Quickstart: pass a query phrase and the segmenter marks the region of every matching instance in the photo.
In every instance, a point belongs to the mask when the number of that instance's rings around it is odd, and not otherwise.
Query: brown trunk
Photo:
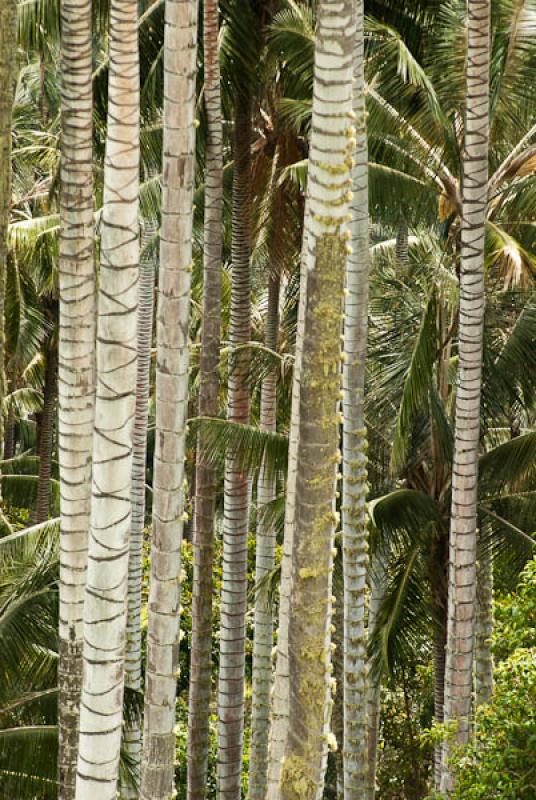
[[[9,404],[4,439],[4,445],[3,458],[6,460],[13,458],[15,451],[15,417],[13,404]]]

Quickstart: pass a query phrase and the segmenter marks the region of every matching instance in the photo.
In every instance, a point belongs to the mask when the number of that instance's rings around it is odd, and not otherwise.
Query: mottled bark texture
[[[131,525],[129,551],[128,595],[127,608],[127,631],[125,657],[125,687],[140,692],[142,688],[141,655],[141,609],[143,573],[142,561],[145,519],[147,438],[148,428],[148,408],[150,392],[150,381],[155,275],[154,238],[157,232],[156,219],[143,219],[142,225],[139,285],[138,291],[136,400],[133,439],[131,502]],[[142,744],[140,720],[136,716],[124,729],[124,749],[130,760],[130,766],[135,782],[139,786]],[[136,787],[126,781],[121,787],[121,797],[125,800],[139,796]]]
[[[335,508],[336,476],[341,457],[338,449],[340,416],[338,409],[341,387],[341,339],[344,285],[349,233],[344,229],[350,218],[352,154],[355,146],[355,129],[352,124],[352,88],[355,22],[352,2],[326,0],[318,4],[318,24],[316,42],[312,130],[309,161],[307,230],[305,234],[303,255],[307,280],[303,348],[299,394],[299,424],[288,640],[289,692],[288,729],[280,778],[280,798],[316,800],[322,796],[329,738],[330,694],[332,681],[331,640],[333,539],[336,522]]]
[[[82,679],[83,612],[90,520],[92,451],[95,402],[95,344],[96,322],[93,205],[92,136],[92,1],[63,0],[61,8],[62,37],[61,42],[61,164],[59,294],[58,425],[58,455],[60,474],[60,492],[59,677],[58,726],[59,730],[58,791],[59,800],[74,800],[78,751],[79,708]]]
[[[219,26],[219,0],[205,0],[203,9],[204,17],[204,96],[207,132],[206,148],[205,187],[203,302],[198,411],[200,416],[216,417],[219,411],[219,371],[221,324],[222,240],[223,195],[223,135],[218,38]],[[188,800],[203,800],[206,794],[209,741],[210,707],[212,694],[212,613],[214,533],[217,474],[208,461],[204,437],[201,431],[198,436],[196,462],[196,490],[194,504],[194,575],[192,595],[192,640],[191,644],[188,731]]]
[[[453,790],[455,775],[451,757],[452,745],[464,745],[469,741],[473,676],[473,661],[476,573],[477,523],[477,473],[479,448],[481,379],[482,363],[484,302],[484,248],[488,173],[490,0],[469,0],[465,140],[463,163],[463,208],[461,256],[459,331],[459,358],[456,405],[455,445],[452,488],[452,511],[451,516],[447,653],[445,688],[445,722],[456,727],[455,733],[444,742],[441,789],[448,796]]]
[[[220,667],[218,687],[218,750],[217,783],[220,800],[239,800],[241,792],[241,778],[244,718],[245,620],[247,608],[247,550],[249,485],[247,472],[243,471],[231,452],[226,459],[224,493],[223,568],[221,605],[220,650]],[[251,144],[252,138],[251,98],[241,96],[237,101],[235,113],[233,198],[232,203],[232,277],[230,339],[231,352],[229,367],[227,417],[231,422],[247,424],[249,420],[249,352],[244,346],[249,342],[251,321],[250,255]]]
[[[345,800],[364,800],[367,782],[368,761],[367,744],[367,667],[365,623],[368,561],[367,496],[367,445],[364,409],[364,399],[368,317],[369,230],[368,207],[368,158],[365,99],[364,56],[364,1],[356,2],[356,35],[354,53],[353,109],[355,115],[356,141],[352,178],[353,190],[351,232],[352,251],[347,259],[346,282],[347,294],[344,325],[343,410],[343,480],[342,524],[344,596],[344,683],[344,732],[343,751]]]
[[[273,630],[272,603],[266,592],[256,593],[254,620],[254,639],[252,681],[251,745],[249,769],[248,794],[251,800],[264,800],[267,784],[268,750],[268,740],[270,721],[270,694],[272,682],[272,664]],[[261,466],[257,487],[257,499],[258,519],[256,535],[256,560],[255,581],[257,586],[274,569],[276,536],[275,529],[263,516],[263,508],[276,497],[275,477],[270,474],[264,462]],[[278,367],[268,373],[261,384],[260,429],[269,433],[275,433],[277,425],[277,397]],[[265,329],[265,346],[273,352],[277,352],[278,342],[280,287],[280,275],[276,272],[269,275],[267,307]]]
[[[378,758],[378,746],[380,723],[381,699],[381,677],[369,674],[367,697],[367,742],[368,758],[366,800],[375,800],[376,792],[376,781]],[[387,577],[386,570],[387,554],[379,552],[371,559],[370,574],[370,595],[368,619],[368,630],[370,636],[376,625],[381,605],[385,596]]]
[[[105,161],[97,333],[97,378],[93,448],[91,519],[88,554],[87,583],[84,606],[84,669],[80,717],[80,738],[76,787],[76,800],[115,800],[116,794],[121,740],[131,504],[132,432],[135,409],[136,371],[136,333],[139,256],[138,205],[139,189],[139,95],[138,6],[136,0],[112,0],[110,11],[110,43],[108,119]]]
[[[475,702],[477,706],[489,702],[493,693],[494,679],[493,671],[494,665],[491,647],[491,639],[493,632],[493,569],[492,556],[488,551],[480,555],[477,568],[476,612],[475,625],[475,649],[474,668],[475,690]]]
[[[188,408],[189,337],[195,144],[195,100],[198,3],[194,0],[167,0],[165,8],[164,79],[164,122],[162,220],[157,308],[156,430],[153,491],[153,520],[145,699],[143,756],[141,790],[142,800],[170,800],[174,795],[175,728],[176,685],[178,668],[181,553],[186,488],[184,467]]]

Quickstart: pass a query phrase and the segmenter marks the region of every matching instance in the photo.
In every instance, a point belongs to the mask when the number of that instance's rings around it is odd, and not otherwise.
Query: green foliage
[[[517,592],[496,602],[496,627],[493,646],[496,658],[500,660],[495,673],[496,684],[491,702],[477,710],[475,738],[470,747],[460,756],[455,800],[534,800],[536,796],[536,559],[526,566]]]

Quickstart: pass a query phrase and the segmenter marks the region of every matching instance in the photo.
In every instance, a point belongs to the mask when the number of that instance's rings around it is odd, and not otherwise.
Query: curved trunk
[[[16,72],[17,38],[17,0],[0,0],[0,408],[2,408],[5,391],[4,364],[4,311],[6,268],[11,201],[11,150],[14,85]],[[3,441],[3,414],[0,413],[0,441]],[[1,500],[1,479],[0,481],[0,502]]]
[[[157,232],[155,220],[145,220],[143,224],[138,295],[136,400],[133,439],[131,500],[131,529],[130,534],[127,615],[127,633],[125,655],[125,686],[139,692],[142,688],[141,659],[141,598],[143,574],[142,560],[145,517],[145,497],[148,409],[150,390],[150,377],[155,275],[154,258],[150,248],[151,241]],[[141,759],[141,724],[136,718],[124,730],[124,749],[130,759],[132,772],[139,786]],[[129,785],[122,785],[121,798],[134,798],[138,796],[136,789]]]
[[[318,5],[318,21],[315,54],[312,131],[309,162],[307,231],[304,236],[304,260],[307,277],[304,336],[299,393],[300,404],[289,624],[288,631],[289,707],[288,732],[280,778],[280,795],[284,800],[313,799],[322,797],[329,736],[331,677],[331,642],[333,539],[336,522],[335,503],[337,466],[341,459],[338,449],[340,416],[338,409],[341,385],[341,335],[345,273],[348,244],[344,228],[349,216],[352,155],[355,144],[352,105],[352,74],[355,33],[353,3],[349,0],[323,0]]]
[[[132,428],[135,410],[137,289],[139,253],[138,226],[139,164],[139,98],[138,3],[134,0],[112,0],[110,14],[110,46],[108,124],[105,158],[97,337],[97,370],[91,514],[86,591],[84,607],[84,672],[80,712],[80,736],[76,793],[77,800],[115,800],[121,740],[130,524],[131,514]]]
[[[494,680],[493,671],[493,657],[491,649],[491,639],[493,632],[493,565],[490,553],[483,553],[479,560],[477,570],[477,584],[475,630],[475,702],[477,706],[490,702],[493,691]]]
[[[62,127],[61,132],[60,254],[59,267],[58,452],[60,475],[60,542],[58,712],[59,746],[58,760],[59,800],[74,800],[78,751],[79,708],[82,679],[83,613],[87,563],[88,536],[90,523],[92,449],[95,403],[95,335],[96,319],[93,206],[92,110],[92,1],[63,0],[61,10],[62,37],[61,44],[62,67],[61,88]]]
[[[204,65],[205,77],[204,92],[207,129],[205,184],[204,257],[203,307],[198,410],[200,416],[217,416],[219,411],[219,372],[221,319],[223,180],[223,131],[221,109],[218,36],[219,24],[218,0],[204,0]],[[188,800],[202,800],[206,794],[212,673],[212,584],[216,490],[217,478],[216,471],[207,461],[203,436],[201,432],[198,437],[196,461],[196,491],[194,505],[194,574],[192,594],[192,639],[190,655],[190,677],[188,731]]]
[[[344,589],[344,740],[343,747],[345,800],[363,800],[366,789],[367,761],[367,667],[365,618],[368,562],[367,495],[367,446],[364,411],[364,399],[368,320],[369,226],[368,209],[368,155],[366,123],[364,64],[364,2],[360,0],[356,5],[356,39],[354,51],[354,96],[353,105],[357,134],[352,177],[353,191],[351,232],[352,251],[347,260],[346,280],[347,294],[344,325],[343,408],[343,487],[342,520]]]
[[[247,473],[242,471],[230,454],[225,464],[223,555],[220,643],[220,666],[218,688],[218,758],[217,777],[218,793],[221,800],[239,800],[241,791],[241,777],[244,715],[245,620],[247,608],[247,550],[249,485]],[[230,333],[231,353],[228,386],[228,419],[233,422],[247,424],[249,420],[249,388],[248,384],[249,356],[247,349],[236,350],[249,342],[251,309],[250,286],[250,203],[252,122],[250,98],[240,96],[235,112],[233,199],[232,220],[232,283]]]
[[[153,490],[153,520],[145,701],[141,797],[145,800],[166,800],[174,795],[176,681],[178,668],[180,585],[182,532],[185,498],[185,472],[184,467],[188,393],[189,337],[195,138],[195,93],[197,42],[197,0],[167,0],[165,10],[164,77],[164,145],[161,234],[157,310],[156,433]]]
[[[39,471],[36,504],[34,515],[35,523],[39,524],[46,521],[49,517],[49,513],[51,493],[51,467],[56,408],[57,384],[57,361],[58,355],[54,344],[49,342],[45,354],[45,376],[43,394],[43,407],[40,418],[38,447],[39,451]]]
[[[453,468],[449,571],[449,607],[445,693],[445,722],[457,724],[456,736],[445,741],[443,752],[441,790],[448,795],[453,791],[455,775],[450,755],[451,745],[465,745],[470,737],[470,725],[473,673],[474,613],[476,577],[477,512],[477,470],[478,466],[484,305],[484,248],[487,199],[489,104],[489,51],[490,7],[489,0],[468,0],[467,101],[463,169],[463,213],[461,255],[458,386],[457,390],[454,464]]]
[[[255,601],[252,685],[251,748],[249,770],[248,795],[253,800],[264,800],[267,785],[268,741],[270,718],[270,696],[272,677],[273,621],[271,600],[258,592]],[[261,466],[257,489],[257,506],[261,515],[258,520],[256,536],[256,565],[255,578],[256,586],[274,568],[276,536],[274,528],[262,519],[262,508],[276,497],[275,479]],[[278,370],[274,369],[264,378],[261,390],[260,423],[261,430],[272,433],[276,432],[277,392]],[[280,285],[280,274],[272,274],[269,278],[265,341],[266,347],[275,352],[278,346]]]

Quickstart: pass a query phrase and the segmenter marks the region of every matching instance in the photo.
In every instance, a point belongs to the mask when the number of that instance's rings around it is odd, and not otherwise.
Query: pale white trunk
[[[138,224],[139,166],[139,110],[138,5],[135,0],[112,0],[110,15],[110,52],[108,125],[105,160],[97,339],[97,370],[91,515],[86,592],[84,606],[84,674],[81,699],[79,752],[76,791],[76,800],[115,800],[121,740],[130,520],[131,512],[132,430],[135,409],[137,288],[139,252]]]
[[[142,688],[141,655],[141,599],[143,575],[142,559],[145,518],[147,433],[148,429],[148,407],[150,391],[150,375],[153,321],[155,270],[154,257],[151,243],[157,232],[156,221],[144,219],[142,227],[139,286],[138,295],[136,404],[133,437],[133,455],[131,496],[132,502],[129,563],[127,616],[127,634],[125,656],[125,686],[139,692]],[[131,769],[137,785],[139,785],[142,743],[141,738],[141,727],[137,718],[124,728],[124,749],[129,758]],[[126,783],[121,788],[121,797],[125,799],[139,796],[136,787]]]
[[[463,167],[463,210],[461,259],[458,380],[456,402],[455,448],[452,486],[447,651],[444,718],[446,725],[456,723],[456,734],[446,739],[443,750],[441,789],[448,797],[454,789],[455,770],[451,756],[453,745],[465,745],[470,739],[473,674],[474,614],[476,582],[477,496],[484,305],[484,251],[488,171],[490,2],[486,0],[468,0],[467,102]]]
[[[300,371],[297,464],[293,514],[294,536],[292,544],[290,602],[288,622],[288,726],[279,783],[279,796],[285,800],[321,798],[323,792],[331,709],[331,641],[333,541],[336,519],[334,512],[340,416],[337,409],[341,385],[341,340],[344,280],[349,235],[345,229],[350,217],[352,155],[355,147],[355,129],[352,124],[352,84],[355,37],[355,19],[352,1],[324,0],[318,3],[318,22],[315,52],[312,131],[309,161],[307,231],[304,236],[303,256],[306,285],[304,337]]]
[[[346,280],[347,294],[344,325],[343,411],[343,492],[342,515],[344,588],[344,736],[343,751],[345,800],[364,800],[367,782],[367,667],[365,622],[368,566],[367,493],[367,463],[364,400],[368,315],[369,232],[368,205],[368,158],[365,99],[364,56],[364,1],[356,2],[356,39],[354,57],[354,107],[357,145],[354,152],[352,218],[352,251],[347,260]]]
[[[167,800],[174,796],[175,729],[176,719],[175,712],[179,638],[181,551],[185,493],[184,466],[188,397],[189,336],[195,143],[195,95],[197,28],[197,0],[166,0],[165,15],[164,72],[164,135],[162,221],[157,307],[156,435],[153,494],[153,519],[145,700],[143,756],[141,790],[143,800]]]
[[[252,686],[251,749],[249,771],[248,796],[253,800],[264,800],[266,789],[270,701],[270,692],[272,681],[273,624],[271,603],[265,592],[257,593],[255,604]],[[274,527],[262,518],[262,509],[276,497],[275,477],[268,474],[262,463],[257,486],[257,507],[260,515],[256,535],[256,565],[255,580],[257,585],[274,569],[276,537]],[[260,425],[261,430],[272,433],[276,431],[277,399],[277,369],[272,371],[263,381],[261,392]],[[265,344],[271,351],[276,351],[278,340],[280,280],[278,275],[270,275],[269,281]]]

